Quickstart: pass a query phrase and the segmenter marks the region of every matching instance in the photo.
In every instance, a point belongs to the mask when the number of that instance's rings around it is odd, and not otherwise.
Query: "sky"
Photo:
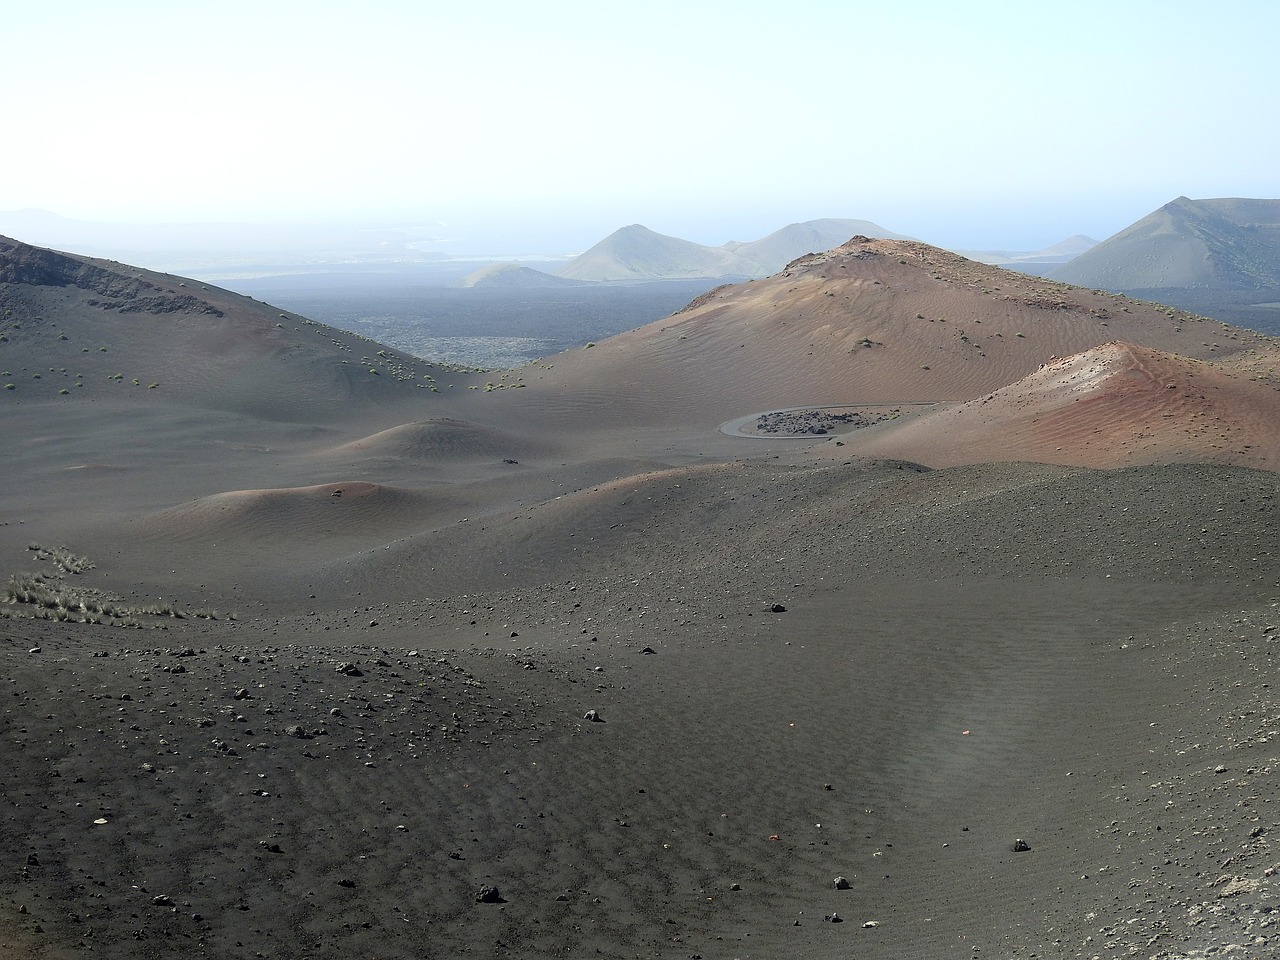
[[[67,0],[56,4],[8,4],[5,14],[6,135],[0,153],[0,212],[36,208],[74,219],[135,223],[405,223],[455,253],[574,252],[630,222],[702,243],[757,239],[784,224],[823,217],[859,218],[952,249],[1039,249],[1076,233],[1103,239],[1179,195],[1280,197],[1280,70],[1274,64],[1280,5],[1272,0],[1005,2],[814,0],[807,2],[496,0],[465,4],[426,0],[221,0],[217,3]]]

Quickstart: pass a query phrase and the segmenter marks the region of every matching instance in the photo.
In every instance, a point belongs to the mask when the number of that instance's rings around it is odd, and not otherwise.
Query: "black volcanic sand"
[[[1028,466],[925,472],[901,465],[794,465],[766,462],[688,467],[538,505],[528,541],[512,519],[408,538],[338,595],[342,575],[317,566],[304,575],[318,595],[290,613],[296,570],[256,589],[282,596],[277,609],[229,600],[238,620],[141,616],[151,630],[5,619],[3,846],[10,862],[0,889],[4,939],[15,956],[350,956],[865,957],[1183,955],[1229,943],[1265,955],[1274,901],[1271,798],[1280,710],[1270,690],[1280,595],[1274,475],[1206,466],[1099,472]],[[472,546],[436,583],[422,550],[459,557],[454,536]],[[100,565],[64,580],[109,586],[116,573],[106,550]],[[483,885],[497,886],[502,903],[476,902]],[[28,550],[25,569],[53,569]]]

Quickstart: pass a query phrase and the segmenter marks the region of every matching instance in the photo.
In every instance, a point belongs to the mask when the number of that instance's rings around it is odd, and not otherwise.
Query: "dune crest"
[[[385,527],[422,508],[427,502],[425,495],[413,491],[362,481],[349,481],[288,488],[235,490],[211,495],[154,513],[144,523],[152,536],[176,540],[213,538],[217,537],[271,541],[291,541]]]
[[[416,460],[498,459],[544,451],[549,445],[508,431],[453,418],[440,418],[406,423],[342,444],[333,449],[334,453],[372,457],[392,457]]]

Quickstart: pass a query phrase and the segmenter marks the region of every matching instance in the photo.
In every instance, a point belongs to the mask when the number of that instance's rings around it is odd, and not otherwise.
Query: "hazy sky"
[[[804,4],[769,2],[498,0],[465,4],[430,0],[149,2],[64,0],[55,4],[6,4],[3,21],[7,110],[0,160],[0,211],[34,207],[72,218],[137,222],[397,221],[431,224],[461,252],[572,251],[630,222],[702,242],[754,239],[786,223],[825,216],[869,218],[887,228],[951,247],[1035,249],[1079,232],[1102,239],[1178,195],[1280,197],[1280,70],[1275,66],[1280,7],[1274,0],[1009,2],[812,0]]]

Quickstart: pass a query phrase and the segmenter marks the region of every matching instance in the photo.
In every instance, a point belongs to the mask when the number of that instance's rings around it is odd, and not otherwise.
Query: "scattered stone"
[[[341,887],[349,889],[354,888],[356,885],[354,881],[348,878],[342,878],[336,882]]]
[[[824,922],[839,923],[843,922],[843,918],[838,913],[834,913],[824,916]]]
[[[299,739],[311,739],[312,735],[302,725],[294,724],[286,727],[284,732],[287,736]]]
[[[1031,850],[1030,844],[1024,839],[1019,838],[1014,841],[1012,848],[1014,852],[1027,852]]]
[[[32,853],[27,855],[26,861],[27,865],[32,866],[36,866],[40,865],[39,859],[36,854]]]
[[[736,882],[730,884],[729,889],[731,891],[739,891],[742,889],[740,884]]]
[[[252,696],[248,690],[244,688],[239,688],[233,695],[233,699],[238,700],[246,700],[251,698]]]
[[[850,883],[844,876],[836,876],[833,881],[834,888],[837,890],[846,890],[850,889]]]
[[[345,675],[355,677],[363,676],[363,672],[360,669],[357,664],[344,662],[339,664],[336,668],[336,671]]]
[[[1216,895],[1218,899],[1225,899],[1254,891],[1258,885],[1257,881],[1252,879],[1235,877],[1229,880]]]
[[[775,603],[770,606],[770,612],[775,613],[782,613],[787,611],[786,606],[780,603]]]
[[[863,923],[862,926],[864,928],[874,928],[880,925],[879,921],[874,920],[870,920]]]
[[[504,902],[498,887],[493,885],[482,885],[479,889],[475,898],[477,903],[499,903]]]
[[[38,646],[29,649],[29,654],[38,654],[42,652],[42,648]]]
[[[170,897],[165,895],[157,895],[152,898],[151,903],[156,906],[172,906],[172,901]]]
[[[595,723],[604,722],[603,718],[598,713],[595,709],[590,709],[583,715],[583,719]]]
[[[656,651],[652,647],[646,646],[641,652],[645,655],[655,655]]]

